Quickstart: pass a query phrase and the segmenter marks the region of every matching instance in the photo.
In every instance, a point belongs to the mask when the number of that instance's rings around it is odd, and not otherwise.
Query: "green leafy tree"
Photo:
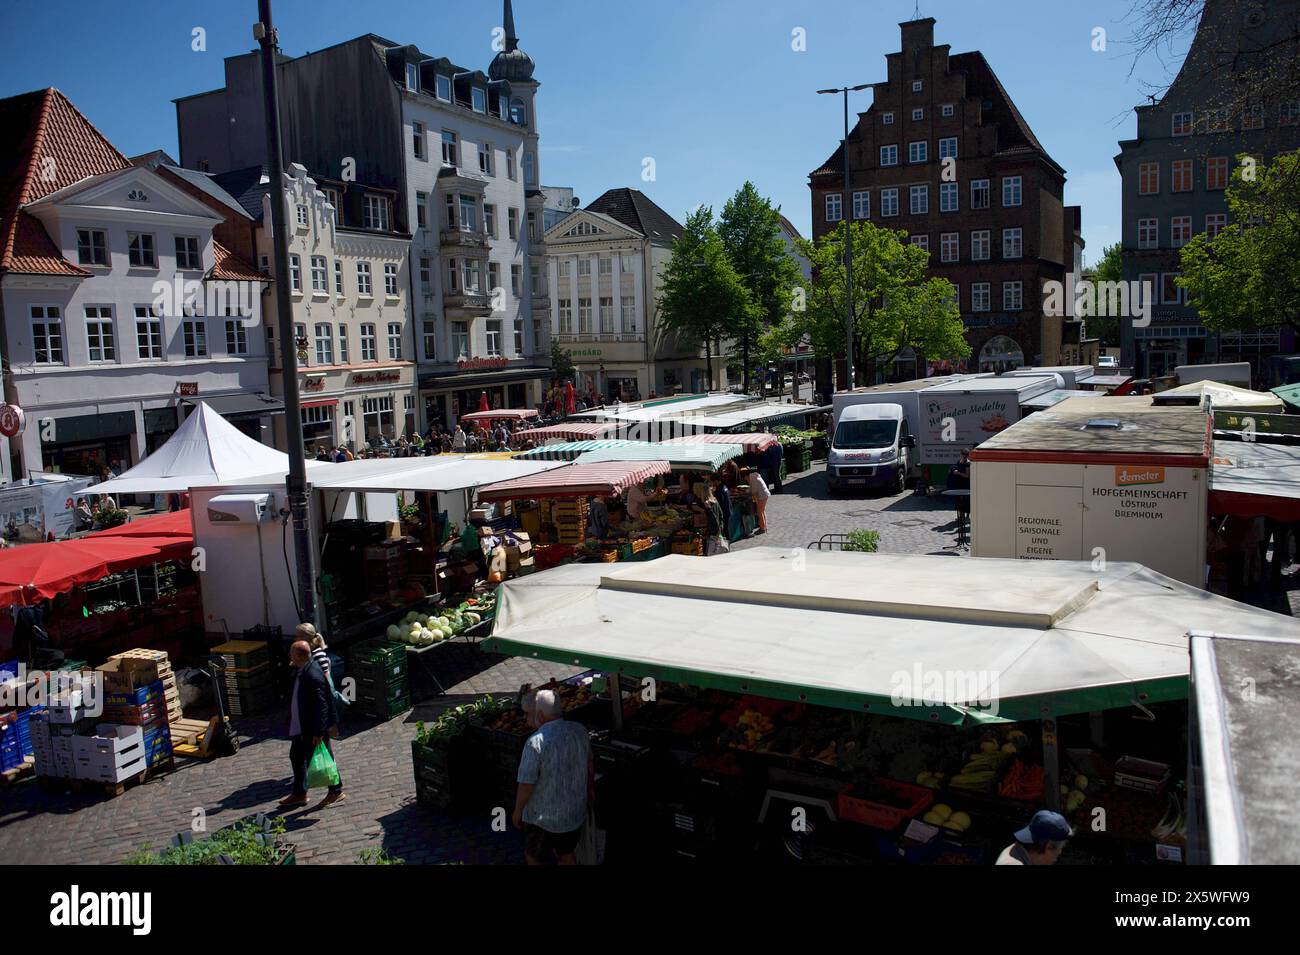
[[[1182,277],[1176,282],[1187,291],[1205,326],[1212,331],[1249,331],[1287,327],[1300,332],[1300,151],[1277,156],[1270,165],[1257,164],[1249,157],[1241,156],[1226,193],[1231,222],[1212,239],[1205,233],[1198,234],[1181,252]]]
[[[1085,316],[1087,333],[1096,337],[1105,345],[1115,346],[1119,344],[1119,315],[1113,314],[1111,306],[1119,304],[1112,297],[1100,295],[1096,297],[1093,313]],[[1116,243],[1104,248],[1101,260],[1097,265],[1092,276],[1093,281],[1099,284],[1103,282],[1119,282],[1123,279],[1122,256],[1122,244]]]
[[[858,383],[865,380],[869,367],[886,366],[910,346],[919,360],[964,358],[970,353],[956,301],[955,287],[945,279],[927,277],[928,251],[907,243],[907,233],[877,227],[866,221],[853,222],[853,314],[852,318],[855,377]],[[807,335],[818,354],[835,355],[844,350],[846,331],[846,284],[844,264],[845,225],[813,241],[799,240],[801,252],[811,262],[813,277],[803,312],[795,312],[788,332],[796,338]]]
[[[760,194],[751,182],[747,181],[725,204],[718,221],[717,230],[731,264],[740,277],[753,307],[732,318],[729,334],[739,348],[744,390],[748,392],[759,339],[765,329],[782,321],[789,311],[792,289],[799,282],[800,272],[781,235],[779,210]]]
[[[561,381],[573,379],[576,371],[570,352],[562,346],[553,338],[551,344],[551,362],[553,370],[552,374],[554,378]]]
[[[705,346],[709,387],[714,387],[712,343],[720,342],[737,321],[749,321],[748,315],[752,310],[749,295],[740,277],[730,263],[726,251],[713,223],[712,208],[702,206],[687,217],[683,233],[673,244],[672,255],[661,277],[661,293],[657,301],[661,314],[660,324],[665,330],[679,334],[687,341]]]

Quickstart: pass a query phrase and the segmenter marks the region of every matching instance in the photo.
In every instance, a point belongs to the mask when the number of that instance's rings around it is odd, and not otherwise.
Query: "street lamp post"
[[[849,130],[848,93],[868,89],[870,84],[863,84],[850,87],[817,90],[817,94],[843,94],[844,135],[843,140],[844,166],[844,190],[841,206],[841,218],[845,225],[846,321],[846,381],[848,390],[854,388],[853,345],[853,307],[851,222],[850,161],[847,140]],[[832,369],[832,391],[834,374]]]

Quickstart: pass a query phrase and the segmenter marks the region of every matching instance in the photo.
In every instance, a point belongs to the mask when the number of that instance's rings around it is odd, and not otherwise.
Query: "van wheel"
[[[905,459],[899,463],[898,476],[896,492],[900,494],[906,491],[907,487],[907,463]]]

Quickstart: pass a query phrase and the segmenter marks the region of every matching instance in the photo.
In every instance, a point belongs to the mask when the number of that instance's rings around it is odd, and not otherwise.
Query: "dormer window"
[[[419,69],[417,64],[409,63],[406,66],[406,86],[408,90],[418,92],[419,90]]]
[[[472,109],[476,112],[487,113],[487,94],[485,89],[477,87],[473,87],[471,93]]]
[[[364,201],[364,227],[371,230],[388,231],[389,225],[389,202],[387,198],[379,196],[367,195]]]
[[[513,123],[523,126],[527,125],[527,113],[522,99],[516,97],[511,100],[510,107],[510,118]]]
[[[451,98],[451,78],[440,73],[436,78],[436,95],[439,100],[450,102]]]

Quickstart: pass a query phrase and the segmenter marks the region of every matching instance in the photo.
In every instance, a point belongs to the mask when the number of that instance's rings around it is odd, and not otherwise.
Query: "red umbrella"
[[[485,391],[481,392],[478,411],[485,412],[490,410],[488,397]]]
[[[568,381],[565,385],[565,414],[570,415],[574,414],[576,409],[575,392],[572,382]]]

